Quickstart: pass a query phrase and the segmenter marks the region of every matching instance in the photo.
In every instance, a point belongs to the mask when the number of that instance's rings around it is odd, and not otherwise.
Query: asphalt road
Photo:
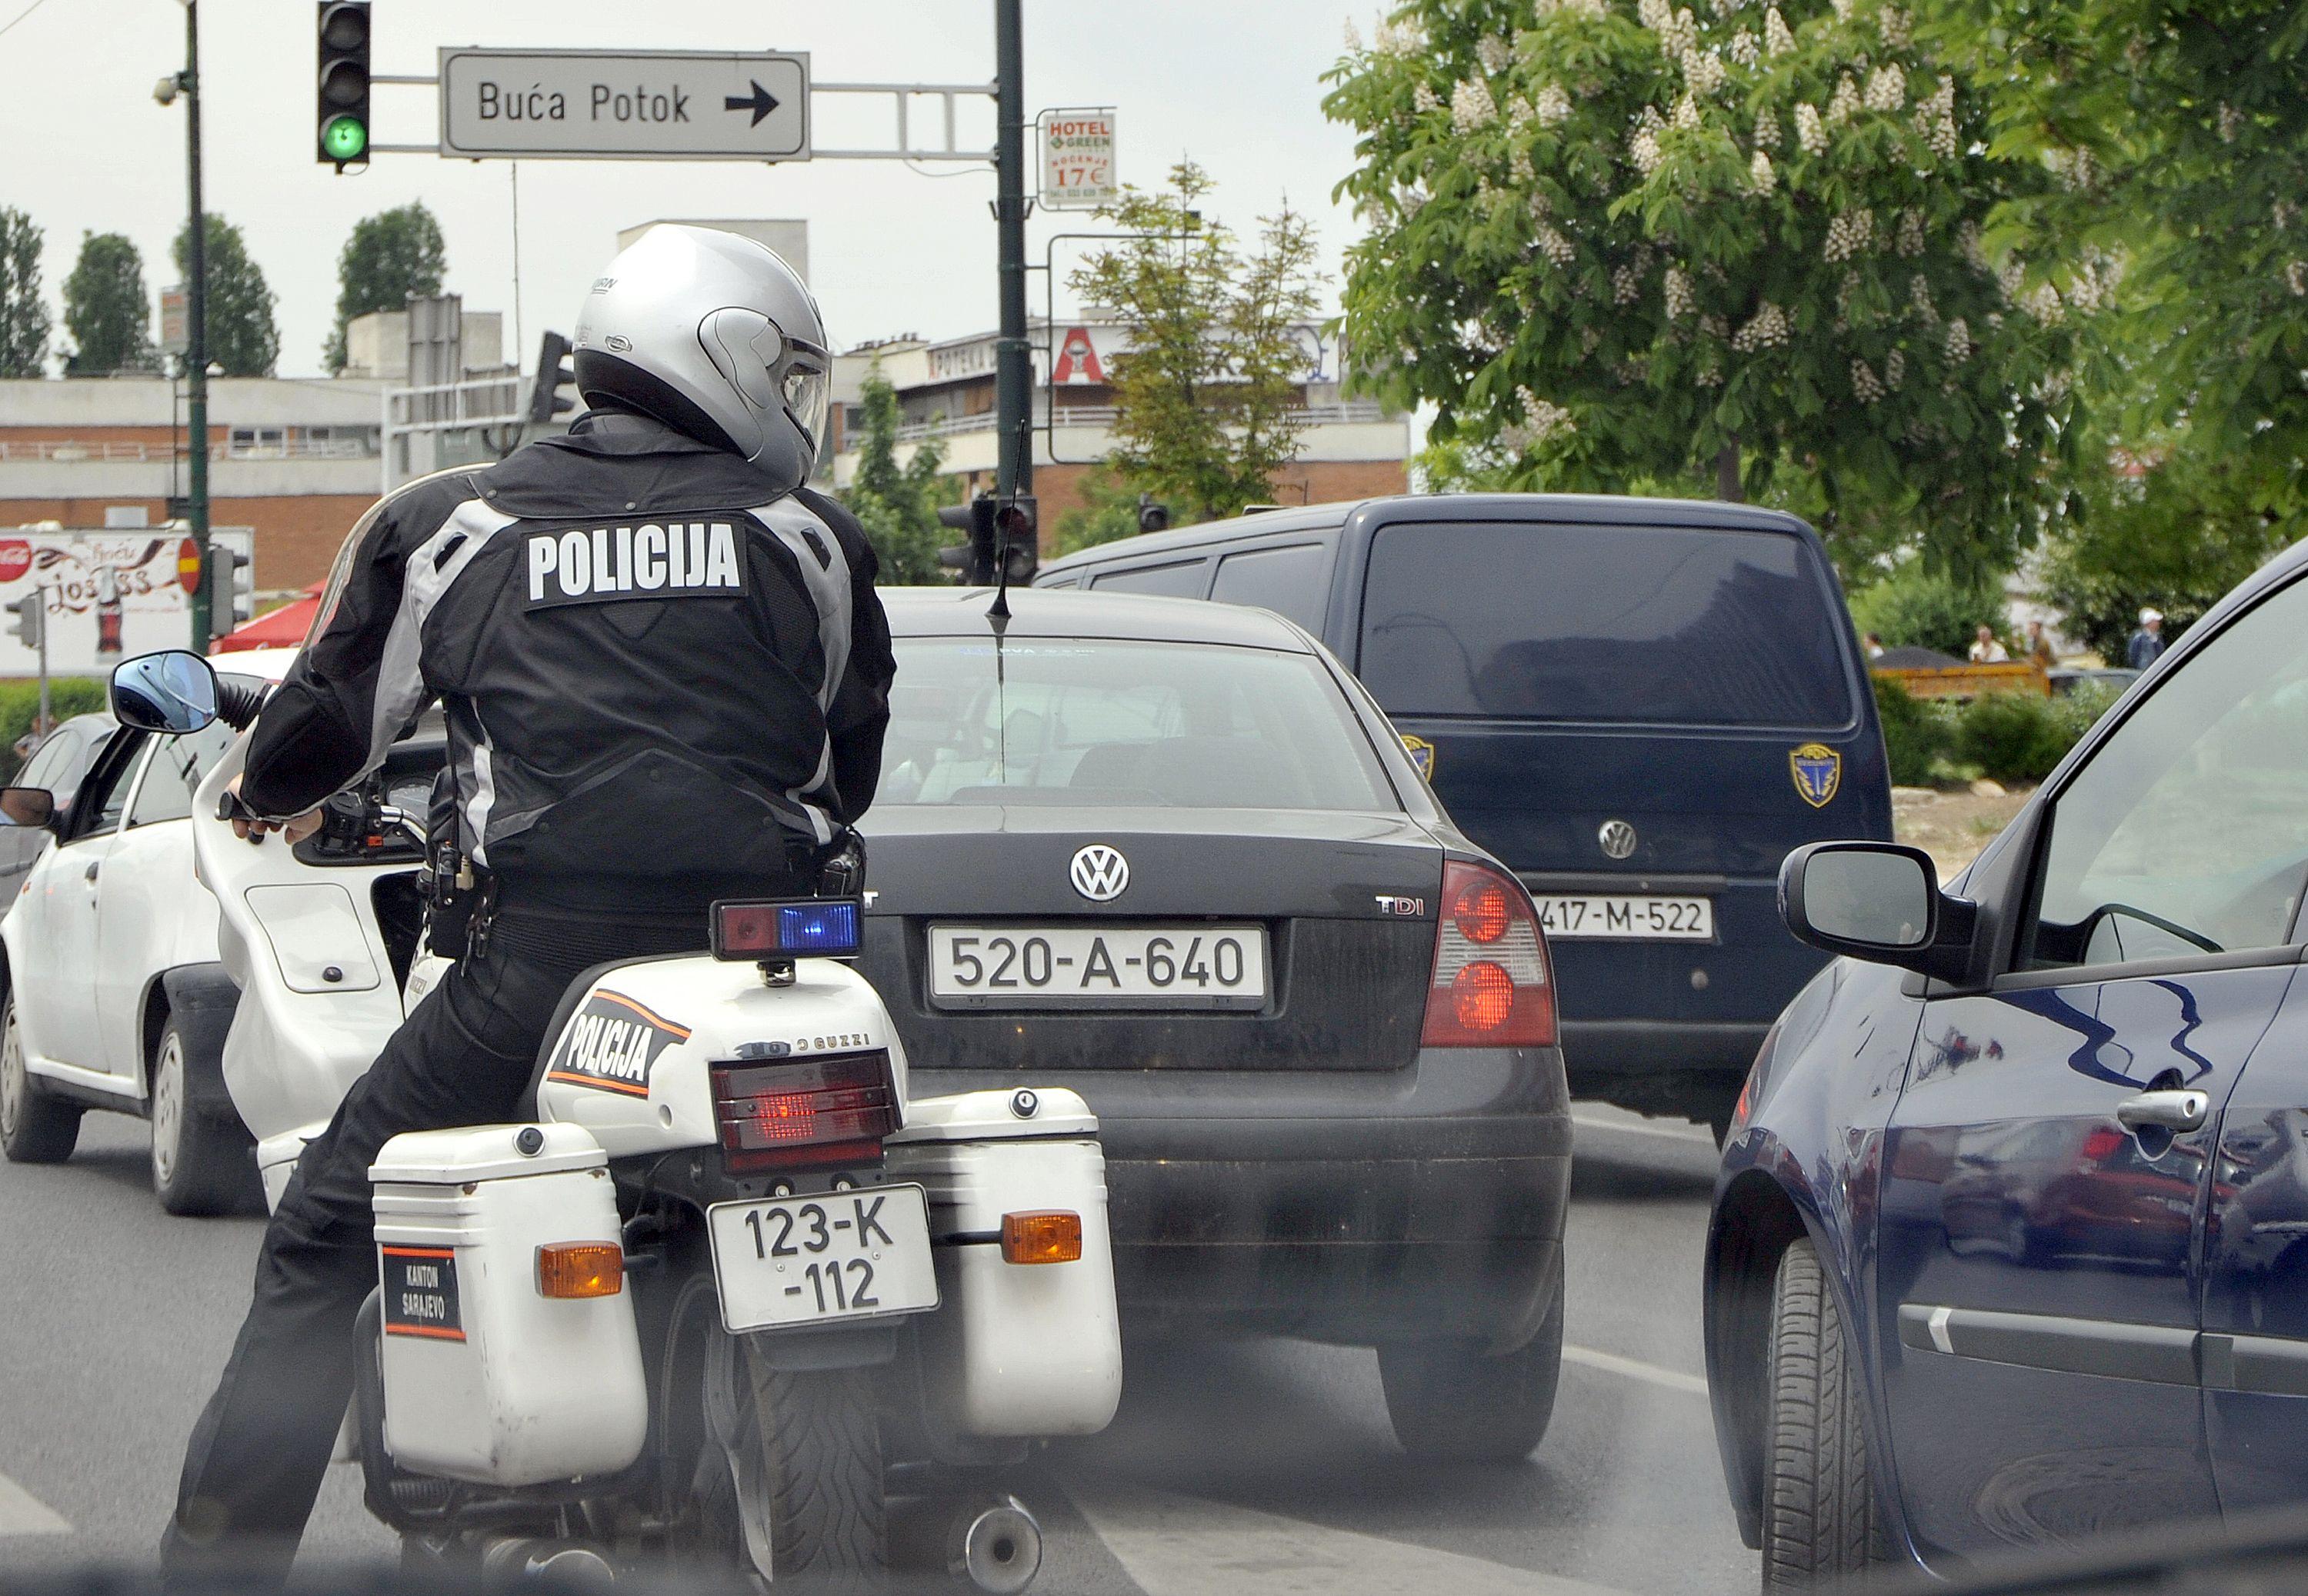
[[[1039,1592],[1159,1596],[1388,1592],[1725,1592],[1753,1590],[1757,1561],[1739,1542],[1721,1484],[1701,1383],[1697,1266],[1714,1154],[1702,1132],[1582,1106],[1570,1235],[1566,1368],[1551,1430],[1530,1463],[1511,1469],[1414,1465],[1391,1441],[1371,1353],[1292,1343],[1167,1345],[1132,1356],[1122,1413],[1106,1435],[1051,1449],[1024,1491],[1050,1535]],[[61,1168],[0,1167],[0,1254],[7,1283],[0,1322],[0,1575],[83,1563],[147,1565],[173,1492],[185,1437],[220,1366],[247,1296],[259,1222],[168,1219],[150,1196],[142,1123],[90,1114],[74,1160]],[[306,1542],[308,1563],[390,1557],[394,1543],[361,1509],[354,1471],[333,1470]]]

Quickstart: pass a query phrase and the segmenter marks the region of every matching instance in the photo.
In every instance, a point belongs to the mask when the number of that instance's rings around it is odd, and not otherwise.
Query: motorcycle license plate
[[[731,1333],[863,1318],[935,1309],[939,1300],[932,1255],[926,1200],[923,1187],[901,1184],[796,1197],[717,1204],[707,1209],[708,1226],[724,1326]]]

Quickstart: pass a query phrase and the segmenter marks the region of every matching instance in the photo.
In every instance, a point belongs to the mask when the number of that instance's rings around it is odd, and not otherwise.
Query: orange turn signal
[[[1082,1227],[1080,1214],[1068,1211],[1032,1211],[1004,1214],[1002,1224],[1002,1256],[1006,1263],[1021,1265],[1051,1264],[1079,1260],[1082,1251]]]
[[[621,1247],[616,1243],[578,1242],[542,1245],[537,1250],[537,1277],[539,1294],[549,1299],[576,1300],[613,1296],[621,1292],[624,1261]]]

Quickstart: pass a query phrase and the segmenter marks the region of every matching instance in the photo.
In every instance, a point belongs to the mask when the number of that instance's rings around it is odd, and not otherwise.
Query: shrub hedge
[[[1968,701],[1917,699],[1896,682],[1878,678],[1873,684],[1893,783],[1905,786],[1963,782],[1983,775],[2005,783],[2039,783],[2114,699],[2115,694],[2105,687],[2087,684],[2068,696],[2045,699],[2020,693],[1985,693]]]

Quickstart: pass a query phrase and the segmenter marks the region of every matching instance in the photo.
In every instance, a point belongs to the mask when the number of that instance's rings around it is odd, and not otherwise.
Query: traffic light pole
[[[191,535],[205,578],[210,544],[209,448],[206,330],[205,226],[202,176],[201,93],[198,61],[197,0],[184,0],[187,23],[185,86],[187,102],[189,224],[186,295],[186,348],[189,465],[188,495]],[[204,656],[209,652],[211,634],[209,583],[203,579],[190,596],[191,649]]]
[[[1021,0],[995,0],[997,219],[999,262],[999,329],[996,348],[997,452],[996,493],[1003,500],[1032,493],[1031,430],[1032,373],[1027,313],[1025,224],[1029,207],[1025,191],[1025,132],[1029,121],[1023,93]]]
[[[36,588],[33,593],[39,606],[38,627],[38,654],[39,695],[37,728],[40,736],[45,737],[54,725],[51,704],[45,588]]]

